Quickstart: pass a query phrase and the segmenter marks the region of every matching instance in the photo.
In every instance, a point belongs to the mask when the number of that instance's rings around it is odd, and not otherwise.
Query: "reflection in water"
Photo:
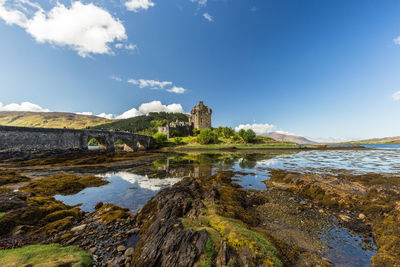
[[[102,175],[111,183],[100,187],[87,188],[75,195],[66,196],[56,195],[55,198],[62,201],[67,204],[72,205],[82,203],[81,209],[85,211],[93,211],[94,207],[98,202],[111,203],[131,210],[136,211],[143,207],[145,203],[149,200],[162,189],[168,186],[172,185],[181,180],[180,178],[151,179],[146,176],[125,172],[119,172],[117,173],[109,173]]]
[[[366,173],[370,172],[398,174],[400,170],[400,153],[396,150],[386,149],[384,150],[343,150],[321,151],[275,151],[259,153],[205,153],[169,154],[162,156],[151,164],[132,168],[119,172],[102,174],[110,183],[101,187],[87,188],[76,195],[68,196],[56,196],[56,198],[63,201],[67,204],[74,205],[83,202],[82,209],[86,211],[92,211],[94,206],[99,202],[109,203],[128,208],[133,211],[137,211],[149,200],[161,190],[176,183],[185,177],[191,177],[199,179],[210,176],[222,171],[234,171],[238,173],[233,179],[246,190],[251,189],[266,190],[264,182],[269,176],[269,169],[277,168],[298,171],[331,172],[338,169],[358,173]],[[318,235],[326,246],[325,257],[329,258],[333,263],[342,266],[369,266],[371,257],[376,253],[372,250],[363,250],[360,245],[362,237],[353,233],[333,222],[334,228],[324,225],[325,229]]]

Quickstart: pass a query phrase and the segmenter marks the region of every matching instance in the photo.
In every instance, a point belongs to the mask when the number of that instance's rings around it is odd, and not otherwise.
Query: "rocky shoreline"
[[[117,168],[126,164],[140,165],[145,161],[146,155],[113,155],[110,160],[101,155],[94,154],[82,158],[73,157],[66,160],[65,155],[55,159],[35,158],[30,161],[5,163],[0,171],[0,247],[4,252],[34,244],[61,244],[63,248],[76,247],[92,259],[90,265],[99,266],[329,266],[335,265],[335,257],[327,258],[329,247],[337,245],[326,233],[326,229],[346,229],[360,237],[361,248],[375,254],[375,241],[379,251],[372,259],[372,266],[400,266],[399,244],[400,228],[397,222],[400,218],[399,179],[375,174],[365,175],[337,175],[307,174],[270,170],[271,178],[264,182],[269,190],[245,190],[235,182],[237,175],[247,175],[243,172],[221,171],[213,175],[184,179],[173,186],[162,190],[156,195],[139,211],[135,212],[107,203],[98,203],[93,212],[83,212],[78,206],[69,206],[53,198],[54,194],[69,194],[78,192],[84,188],[103,185],[108,182],[99,177],[68,174],[47,175],[43,178],[33,179],[15,171],[18,166],[24,170],[43,169],[47,166],[57,169],[64,165],[66,169],[87,168],[92,164],[102,168]],[[23,183],[18,192],[13,192],[13,182]],[[70,262],[63,262],[64,266],[73,266],[75,260]],[[358,262],[357,256],[347,262]],[[151,160],[154,155],[147,155]]]

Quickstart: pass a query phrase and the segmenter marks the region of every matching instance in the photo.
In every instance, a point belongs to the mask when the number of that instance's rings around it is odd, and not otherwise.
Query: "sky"
[[[201,100],[213,110],[212,126],[228,126],[236,128],[253,128],[257,133],[280,131],[308,137],[320,141],[336,141],[400,135],[400,0],[352,0],[323,1],[315,0],[115,0],[48,0],[0,0],[0,110],[59,111],[98,115],[109,118],[126,118],[146,114],[151,111],[188,112]]]

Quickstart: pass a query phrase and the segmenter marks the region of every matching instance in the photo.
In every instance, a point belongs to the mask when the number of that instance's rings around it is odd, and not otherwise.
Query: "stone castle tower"
[[[191,112],[190,118],[190,122],[193,123],[194,127],[200,130],[207,128],[211,129],[211,119],[212,109],[207,106],[203,105],[203,101],[200,101],[198,106],[194,106]]]

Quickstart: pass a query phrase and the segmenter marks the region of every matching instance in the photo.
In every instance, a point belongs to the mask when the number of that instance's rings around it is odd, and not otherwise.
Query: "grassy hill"
[[[188,121],[188,116],[184,114],[180,113],[172,113],[160,112],[158,113],[150,113],[147,115],[139,116],[127,119],[117,120],[119,121],[113,121],[93,127],[91,128],[97,129],[120,130],[132,132],[152,135],[156,133],[159,126],[162,126],[165,122],[169,121],[170,122],[178,120],[183,121]]]
[[[291,135],[275,132],[270,133],[262,134],[262,136],[269,137],[273,139],[278,141],[282,141],[293,142],[299,144],[308,145],[317,144],[317,142],[315,142],[304,137],[300,136]]]
[[[395,137],[377,138],[364,140],[349,142],[351,144],[400,144],[400,136]]]
[[[0,111],[0,125],[8,126],[31,127],[63,128],[65,127],[70,128],[80,129],[85,128],[88,126],[93,126],[110,122],[110,120],[94,116],[80,115],[72,113],[54,112],[30,112],[8,111]]]

